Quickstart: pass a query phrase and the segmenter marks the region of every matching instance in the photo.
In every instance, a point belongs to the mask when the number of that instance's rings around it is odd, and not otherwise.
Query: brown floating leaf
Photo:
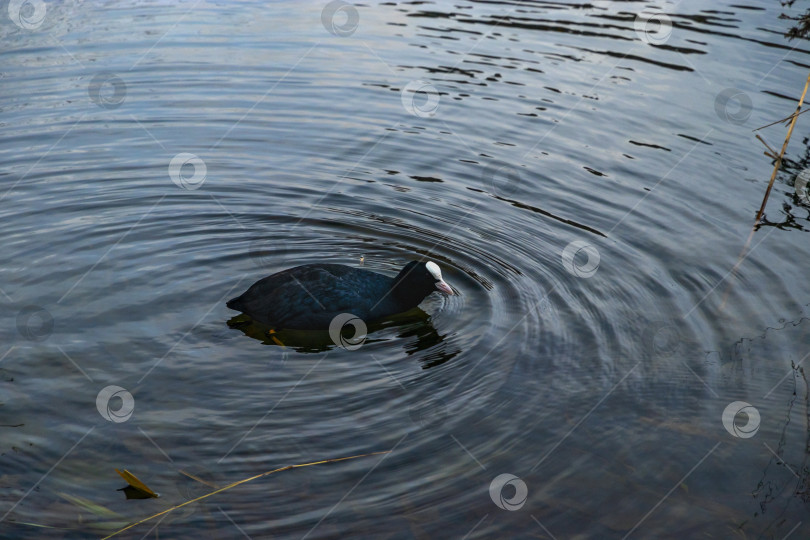
[[[160,496],[153,491],[141,481],[133,474],[126,469],[122,471],[118,469],[115,469],[118,474],[128,483],[128,487],[123,489],[128,498],[157,498]]]

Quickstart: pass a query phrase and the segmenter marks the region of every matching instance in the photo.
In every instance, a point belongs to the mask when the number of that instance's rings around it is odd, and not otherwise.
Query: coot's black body
[[[336,315],[350,313],[368,323],[398,313],[407,311],[417,306],[431,293],[438,290],[446,294],[453,294],[452,289],[442,280],[440,271],[436,263],[412,261],[405,265],[398,275],[392,278],[369,270],[355,268],[339,264],[311,264],[294,267],[261,279],[241,295],[226,302],[229,308],[240,311],[275,329],[326,330]]]

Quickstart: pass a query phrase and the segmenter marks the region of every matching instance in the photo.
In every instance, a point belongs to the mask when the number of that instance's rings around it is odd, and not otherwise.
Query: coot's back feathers
[[[452,295],[452,291],[442,279],[437,264],[411,261],[393,278],[371,271],[338,264],[311,264],[294,267],[264,278],[256,282],[241,295],[226,302],[229,308],[240,311],[259,321],[278,329],[327,329],[334,317],[342,313],[351,313],[367,322],[405,311],[417,306],[427,295],[436,290]]]

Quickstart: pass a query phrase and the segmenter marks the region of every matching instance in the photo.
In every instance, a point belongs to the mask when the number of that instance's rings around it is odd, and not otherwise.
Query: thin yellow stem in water
[[[800,112],[798,110],[789,116],[784,118],[760,127],[753,130],[754,131],[758,131],[779,123],[783,123],[797,116],[806,112],[810,109],[805,110]],[[799,108],[802,107],[800,103]]]
[[[781,166],[782,160],[790,139],[799,114],[793,115],[787,134],[776,162],[762,203],[755,222],[754,227],[758,225],[764,210],[778,171]],[[810,76],[808,76],[803,92],[797,105],[797,113],[800,110],[806,95],[808,88],[810,85]]]
[[[738,259],[731,271],[731,278],[734,279],[738,268],[744,259],[757,228],[760,222],[778,171],[781,166],[783,157],[787,147],[810,84],[810,76],[809,74],[804,89],[797,105],[796,111],[793,115],[785,138],[772,172],[769,183],[753,226],[746,242],[738,257]],[[723,299],[720,307],[723,308],[728,298],[731,286],[730,280]]]
[[[101,540],[106,540],[136,526],[173,511],[182,507],[230,489],[237,486],[269,475],[275,473],[292,469],[316,465],[336,462],[390,453],[390,450],[345,457],[328,459],[314,462],[287,466],[268,471],[243,480],[238,481],[204,495],[170,508],[131,524],[105,537]]]
[[[769,152],[764,153],[773,159],[778,159],[776,150],[770,147],[764,139],[758,134],[757,133],[756,138],[759,140],[765,145]]]

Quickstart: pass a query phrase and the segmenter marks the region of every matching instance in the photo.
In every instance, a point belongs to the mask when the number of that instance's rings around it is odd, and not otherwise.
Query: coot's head
[[[406,293],[413,298],[418,298],[419,302],[432,292],[437,290],[448,295],[453,295],[454,293],[452,289],[442,278],[441,270],[437,264],[431,261],[411,261],[405,265],[396,278],[396,288],[403,293]]]

